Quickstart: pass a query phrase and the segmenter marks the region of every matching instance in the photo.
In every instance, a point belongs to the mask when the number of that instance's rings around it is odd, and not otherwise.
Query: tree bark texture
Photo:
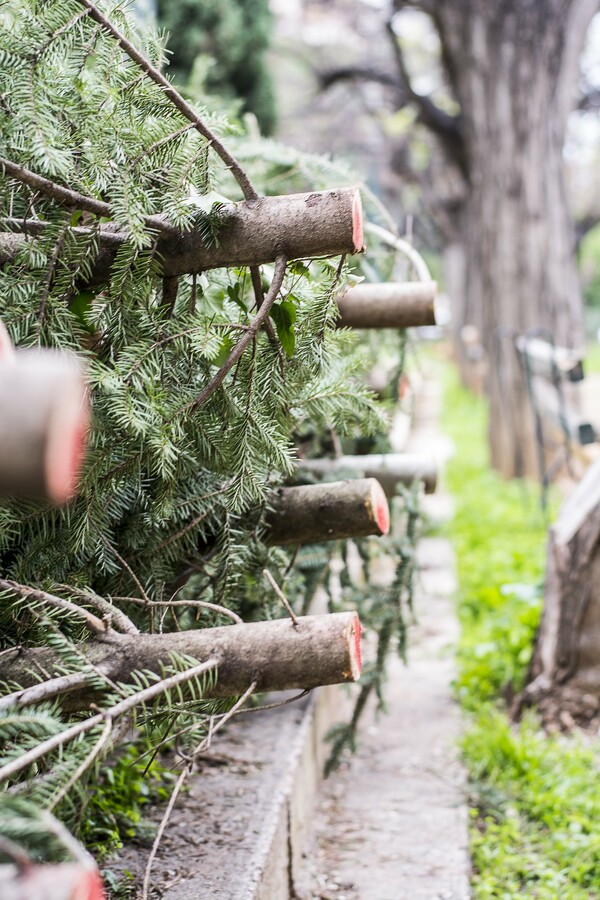
[[[416,454],[392,453],[388,454],[372,454],[340,457],[332,459],[313,459],[301,460],[299,464],[300,470],[325,475],[329,475],[350,470],[368,478],[375,478],[381,485],[388,498],[395,496],[398,483],[408,486],[415,480],[422,482],[426,493],[434,493],[437,484],[438,466],[434,459]]]
[[[568,210],[562,156],[568,115],[575,103],[579,57],[588,23],[598,8],[598,0],[507,0],[501,4],[488,0],[445,0],[432,5],[434,20],[441,36],[444,62],[461,109],[460,123],[468,166],[466,198],[461,217],[465,255],[465,293],[458,327],[467,323],[479,327],[490,362],[490,441],[493,466],[507,476],[536,474],[534,429],[516,354],[499,351],[504,339],[537,326],[548,327],[558,344],[576,348],[582,340],[581,304],[574,257],[574,231]]]
[[[290,260],[353,254],[364,250],[362,207],[359,190],[355,188],[265,197],[223,206],[221,212],[222,220],[216,241],[208,247],[196,230],[174,235],[161,234],[157,247],[162,263],[162,274],[166,277],[176,277],[222,267],[259,265],[272,262],[280,255]],[[93,266],[92,283],[103,283],[107,281],[118,250],[124,238],[107,227],[100,241],[101,250]],[[0,264],[12,260],[27,236],[5,232],[0,234]],[[37,223],[21,223],[22,230],[39,231]]]
[[[208,689],[206,697],[221,698],[240,695],[255,681],[256,691],[307,690],[323,685],[357,681],[361,671],[361,626],[356,611],[300,617],[295,625],[290,618],[164,634],[120,634],[112,631],[106,638],[90,640],[81,650],[100,672],[115,682],[130,683],[134,671],[146,670],[160,675],[174,653],[191,657],[201,662],[210,658],[218,659],[217,682]],[[35,672],[56,672],[61,665],[59,657],[50,648],[36,648],[3,655],[0,661],[0,676],[25,688],[37,682]],[[96,688],[80,688],[65,695],[64,706],[72,711],[86,709],[98,696]]]
[[[271,509],[267,512],[265,523],[268,529],[266,540],[269,544],[279,546],[292,544],[315,543],[340,539],[387,534],[390,526],[390,516],[388,502],[382,487],[375,478],[362,478],[317,484],[278,488],[271,501]]]
[[[525,701],[541,702],[549,710],[553,701],[560,713],[565,709],[578,718],[586,719],[596,714],[600,706],[600,459],[589,467],[585,475],[565,503],[549,534],[547,567],[544,592],[544,607],[531,670],[531,681],[524,693]]]
[[[0,496],[47,498],[60,504],[73,495],[83,456],[89,417],[88,402],[81,367],[75,358],[52,350],[18,352],[8,360],[0,359]]]
[[[368,329],[387,328],[404,328],[436,324],[434,304],[437,293],[437,284],[433,282],[415,282],[398,283],[362,283],[348,289],[337,298],[340,315],[338,327],[364,328]]]

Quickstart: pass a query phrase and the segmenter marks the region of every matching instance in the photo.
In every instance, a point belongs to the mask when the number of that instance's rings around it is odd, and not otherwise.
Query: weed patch
[[[473,863],[473,892],[475,898],[509,898],[534,897],[543,900],[580,900],[600,897],[600,793],[597,788],[600,753],[594,741],[543,734],[536,716],[529,713],[517,727],[509,722],[505,701],[523,686],[541,611],[546,538],[546,528],[535,484],[508,483],[490,470],[487,459],[485,402],[463,391],[449,375],[445,398],[444,429],[455,442],[456,452],[448,468],[448,483],[455,499],[456,513],[449,530],[457,555],[461,633],[457,694],[471,721],[461,749],[469,772],[471,792],[471,851]]]

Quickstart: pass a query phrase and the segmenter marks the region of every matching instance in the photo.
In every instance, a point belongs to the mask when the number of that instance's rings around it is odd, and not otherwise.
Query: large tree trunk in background
[[[465,291],[462,307],[463,321],[479,327],[490,361],[490,440],[492,464],[506,476],[537,475],[533,420],[516,356],[507,337],[533,327],[546,326],[560,345],[575,347],[582,341],[582,311],[574,257],[574,234],[567,203],[562,158],[568,115],[574,105],[579,56],[589,21],[598,8],[598,0],[504,0],[446,0],[434,4],[434,18],[442,39],[445,60],[462,112],[462,125],[470,177],[464,209]]]

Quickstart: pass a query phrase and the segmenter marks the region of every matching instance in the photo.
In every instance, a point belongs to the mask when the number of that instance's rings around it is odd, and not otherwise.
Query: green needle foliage
[[[335,330],[335,296],[349,278],[342,260],[291,262],[271,315],[272,333],[260,332],[218,389],[201,405],[194,403],[254,318],[256,301],[250,271],[239,267],[180,277],[176,294],[163,278],[154,216],[183,233],[195,227],[206,244],[218,242],[223,199],[238,200],[239,190],[205,138],[180,113],[161,89],[77,0],[0,0],[0,156],[50,180],[41,191],[18,172],[0,169],[0,230],[27,235],[17,255],[0,270],[0,315],[16,344],[72,350],[85,359],[94,416],[78,497],[60,510],[35,502],[0,502],[0,576],[47,590],[97,614],[99,598],[109,598],[143,632],[180,630],[226,623],[221,614],[192,607],[153,607],[155,601],[196,598],[223,605],[251,620],[281,615],[280,602],[261,574],[266,566],[281,584],[289,573],[299,609],[315,588],[309,567],[293,569],[289,553],[265,546],[262,518],[273,489],[294,474],[295,441],[307,434],[331,434],[350,441],[381,429],[386,419],[362,379],[368,360],[351,333]],[[70,718],[55,700],[0,709],[0,767],[30,753],[75,723],[83,727],[77,737],[46,752],[10,779],[10,797],[23,804],[17,819],[39,824],[36,809],[55,810],[74,829],[82,829],[82,798],[92,789],[92,820],[101,824],[83,831],[90,842],[101,840],[108,814],[110,791],[94,792],[101,760],[131,727],[146,746],[194,748],[207,733],[207,717],[228,707],[201,699],[214,672],[165,691],[144,706],[136,698],[156,683],[156,676],[140,671],[129,685],[113,685],[86,659],[84,642],[90,635],[81,617],[5,591],[0,597],[0,652],[12,653],[18,645],[49,647],[61,661],[61,672],[103,692],[102,707],[107,712],[131,700],[126,716],[85,728],[86,713]],[[98,6],[157,69],[166,66],[163,40],[148,32],[140,36],[120,3],[104,2]],[[100,232],[114,230],[124,237],[108,279],[101,284],[91,276],[100,253]],[[200,107],[197,112],[220,138],[238,127]],[[198,661],[173,657],[161,678],[178,678]],[[260,167],[265,190],[273,168],[268,156]],[[275,271],[265,264],[259,276],[268,290]],[[275,189],[292,184],[289,162]],[[80,199],[62,200],[60,188],[75,191]],[[19,685],[5,684],[2,694],[19,690]],[[304,155],[305,181],[312,170]]]

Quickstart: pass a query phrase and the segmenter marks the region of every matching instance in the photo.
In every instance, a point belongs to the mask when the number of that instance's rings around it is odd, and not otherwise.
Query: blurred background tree
[[[195,76],[201,78],[207,91],[225,98],[238,99],[242,103],[241,112],[251,112],[256,116],[261,132],[265,135],[272,135],[276,122],[275,96],[266,57],[272,29],[272,17],[267,0],[171,0],[157,0],[157,18],[159,27],[168,32],[168,49],[172,53],[170,71],[179,82],[187,82],[195,68]]]
[[[336,147],[346,140],[352,153],[362,141],[375,190],[398,193],[398,180],[380,172],[383,166],[395,171],[403,182],[400,207],[420,214],[417,230],[428,239],[435,224],[433,248],[440,249],[445,262],[445,286],[452,300],[455,333],[466,323],[477,326],[490,360],[489,396],[491,408],[490,446],[493,465],[506,476],[537,475],[534,432],[521,373],[507,339],[532,327],[548,328],[559,345],[580,346],[584,336],[582,308],[575,258],[576,239],[565,172],[565,146],[570,113],[578,106],[593,108],[594,89],[585,101],[578,96],[581,89],[580,60],[589,23],[600,7],[598,0],[568,0],[564,2],[508,0],[500,5],[490,0],[402,0],[356,4],[344,0],[328,3],[306,0],[286,12],[284,3],[278,3],[279,15],[305,20],[305,32],[313,43],[317,83],[331,95],[328,100],[316,99],[317,120],[330,129],[322,145]],[[305,134],[316,150],[304,95],[305,108],[287,109],[286,125]],[[286,47],[299,43],[297,22]],[[366,118],[374,119],[376,128],[367,129]]]

